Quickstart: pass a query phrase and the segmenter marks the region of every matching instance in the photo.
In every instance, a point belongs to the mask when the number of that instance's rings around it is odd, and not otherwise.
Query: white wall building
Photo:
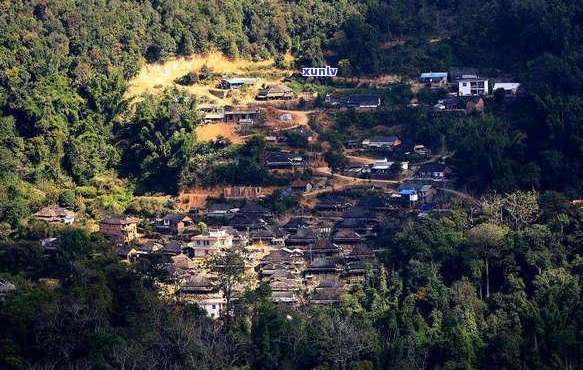
[[[197,235],[192,238],[192,242],[188,243],[188,247],[193,249],[194,253],[194,258],[199,258],[214,254],[221,250],[228,249],[233,246],[233,235],[229,234],[226,230],[212,229],[206,234]]]
[[[206,311],[207,315],[212,318],[218,318],[222,311],[226,310],[226,299],[221,297],[217,297],[215,298],[209,298],[201,299],[196,301],[199,306]]]
[[[506,83],[495,83],[493,87],[493,92],[494,92],[499,89],[500,89],[504,90],[506,94],[508,94],[515,95],[520,87],[520,83],[517,83],[510,82]]]
[[[460,80],[458,83],[459,90],[459,95],[462,96],[489,95],[489,87],[487,79],[473,79],[471,80]]]

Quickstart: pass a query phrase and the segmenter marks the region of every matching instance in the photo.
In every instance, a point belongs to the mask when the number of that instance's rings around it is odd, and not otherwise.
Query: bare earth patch
[[[196,130],[197,139],[201,141],[207,141],[214,140],[220,135],[231,140],[234,143],[239,143],[243,142],[243,139],[235,133],[236,123],[212,123],[198,126]]]
[[[253,61],[242,59],[230,59],[219,53],[214,52],[204,55],[195,55],[171,59],[163,63],[147,64],[143,67],[138,75],[129,82],[127,96],[136,96],[146,93],[159,93],[168,87],[177,86],[173,81],[191,71],[199,71],[205,63],[215,73],[230,77],[259,77],[256,86],[246,93],[235,93],[234,97],[239,105],[253,100],[257,90],[264,84],[274,84],[280,82],[281,78],[288,76],[295,71],[279,69],[274,66],[274,60],[270,59],[259,61]],[[222,99],[210,94],[208,90],[215,87],[217,80],[204,84],[196,84],[192,86],[181,86],[204,101],[213,102],[219,104],[233,104],[233,99]],[[290,60],[291,56],[286,55],[286,60]]]

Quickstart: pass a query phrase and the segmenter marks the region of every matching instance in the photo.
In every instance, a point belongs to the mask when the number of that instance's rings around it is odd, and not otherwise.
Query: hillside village
[[[368,271],[380,268],[378,258],[387,248],[381,236],[389,230],[397,230],[410,219],[428,217],[433,213],[447,211],[453,203],[471,205],[479,202],[468,195],[457,191],[456,170],[447,160],[449,154],[445,146],[432,151],[422,142],[416,142],[401,134],[386,135],[363,132],[345,141],[341,148],[330,149],[346,160],[333,168],[325,159],[324,149],[330,145],[321,139],[322,128],[318,121],[333,124],[335,115],[341,111],[374,112],[385,105],[381,91],[350,89],[348,93],[327,93],[319,107],[314,105],[314,96],[296,92],[288,86],[290,79],[285,77],[277,84],[261,84],[261,78],[236,77],[218,79],[208,87],[211,94],[226,99],[233,95],[255,95],[255,102],[244,105],[221,105],[210,101],[197,104],[204,123],[200,130],[217,125],[216,139],[223,135],[240,143],[257,134],[264,138],[267,148],[262,164],[281,185],[268,187],[253,183],[211,188],[184,188],[172,199],[174,211],[151,218],[141,218],[134,214],[118,214],[99,220],[99,231],[114,242],[116,255],[129,264],[156,256],[166,271],[165,277],[159,281],[161,294],[167,298],[196,302],[212,317],[219,317],[228,299],[212,280],[218,277],[209,269],[208,260],[236,248],[243,253],[245,260],[245,280],[236,286],[233,299],[261,281],[270,285],[275,303],[293,305],[308,302],[316,304],[334,304],[352,285],[361,283]],[[449,72],[423,73],[412,84],[414,89],[438,90],[447,96],[427,105],[425,109],[440,114],[480,114],[496,93],[510,100],[520,92],[518,83],[492,80],[479,75],[476,69],[451,68]],[[34,217],[52,223],[74,224],[76,213],[58,206],[50,206],[40,210]],[[41,239],[42,246],[48,251],[58,250],[59,238]],[[404,109],[419,108],[418,99],[411,99]],[[274,201],[289,205],[282,210],[273,208]]]
[[[500,369],[575,370],[583,366],[583,1],[551,0],[409,1],[345,0],[25,1],[5,0],[0,13],[0,333],[0,370],[129,370],[291,370]]]

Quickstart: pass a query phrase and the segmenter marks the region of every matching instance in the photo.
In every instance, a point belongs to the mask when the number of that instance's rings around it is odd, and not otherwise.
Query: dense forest
[[[477,369],[583,369],[583,249],[583,213],[569,201],[583,196],[583,2],[562,0],[420,0],[178,1],[7,1],[0,4],[0,273],[20,288],[0,310],[0,369],[370,369]],[[445,143],[467,192],[483,197],[484,213],[477,216],[454,204],[447,215],[408,222],[401,230],[380,230],[376,245],[386,249],[380,273],[369,273],[364,285],[344,296],[339,306],[322,309],[306,304],[293,309],[272,304],[269,289],[262,286],[238,300],[233,317],[212,322],[196,306],[159,300],[153,266],[121,266],[103,237],[78,230],[49,230],[27,219],[43,205],[58,202],[94,217],[124,211],[135,194],[175,193],[180,186],[231,184],[275,184],[260,163],[266,144],[260,137],[238,146],[225,140],[198,142],[193,131],[201,122],[193,98],[174,88],[159,96],[126,97],[127,83],[144,64],[216,50],[234,58],[282,60],[282,53],[291,52],[298,66],[338,65],[342,74],[361,76],[397,74],[407,78],[453,66],[473,66],[489,76],[508,76],[524,85],[526,94],[511,101],[495,96],[483,115],[444,118],[419,109],[382,111],[375,115],[349,112],[338,120],[357,121],[364,125],[409,123],[406,134],[437,149]],[[39,236],[61,235],[62,251],[48,257],[38,244]],[[413,95],[406,86],[401,91],[383,92],[386,101],[404,105]]]
[[[581,369],[583,312],[581,278],[583,270],[583,214],[558,193],[518,192],[485,200],[485,213],[478,218],[455,205],[447,216],[416,220],[396,234],[380,234],[376,243],[387,250],[380,271],[368,272],[364,284],[343,295],[340,305],[324,308],[305,303],[293,308],[272,303],[269,287],[262,285],[239,298],[234,305],[233,315],[215,322],[190,303],[161,301],[154,286],[163,276],[156,260],[143,260],[129,269],[120,263],[103,238],[77,230],[63,231],[62,246],[58,253],[46,256],[32,235],[11,243],[4,243],[0,257],[0,269],[20,287],[0,311],[3,338],[0,342],[0,367],[8,369],[229,369],[422,369]]]

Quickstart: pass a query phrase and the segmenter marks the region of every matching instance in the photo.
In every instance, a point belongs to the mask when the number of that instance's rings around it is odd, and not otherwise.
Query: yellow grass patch
[[[201,125],[196,128],[197,139],[201,141],[208,141],[216,139],[220,135],[231,140],[234,143],[239,143],[243,142],[243,139],[235,133],[236,123],[214,123]]]
[[[250,101],[262,84],[274,84],[279,82],[282,77],[290,75],[294,70],[283,70],[275,67],[273,58],[256,62],[244,59],[230,59],[217,52],[204,55],[195,55],[172,59],[165,62],[145,65],[137,76],[130,81],[127,96],[134,96],[145,93],[158,93],[165,88],[175,86],[174,80],[192,71],[199,71],[205,63],[213,72],[230,77],[260,77],[255,89],[249,89],[248,94],[235,92],[234,97],[239,105]],[[209,88],[214,88],[218,80],[205,84],[196,84],[192,86],[180,86],[203,100],[220,104],[233,104],[232,99],[221,99],[208,93]],[[285,55],[285,60],[289,61],[293,60],[292,55]],[[260,76],[268,76],[263,78]]]

